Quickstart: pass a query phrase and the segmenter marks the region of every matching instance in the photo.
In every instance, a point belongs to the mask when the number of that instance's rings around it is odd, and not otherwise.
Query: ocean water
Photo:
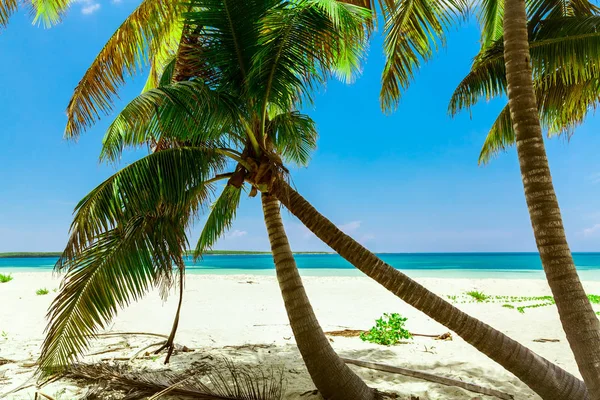
[[[538,253],[427,253],[409,254],[383,253],[377,255],[391,265],[412,277],[484,278],[507,278],[543,279],[544,275]],[[274,275],[274,265],[270,255],[209,255],[195,262],[190,256],[185,260],[188,273],[209,274],[241,274]],[[302,275],[323,276],[359,276],[363,274],[337,254],[297,254],[295,258]],[[0,258],[0,273],[15,272],[48,271],[52,269],[57,258]],[[583,280],[600,281],[600,253],[574,253],[574,259]]]

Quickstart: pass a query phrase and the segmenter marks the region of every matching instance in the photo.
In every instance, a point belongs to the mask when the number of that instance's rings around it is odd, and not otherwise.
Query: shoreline
[[[400,269],[401,272],[414,279],[437,279],[452,280],[456,279],[467,280],[520,280],[545,281],[546,277],[543,271],[533,270],[507,270],[499,269],[495,270],[489,269],[484,270],[472,269]],[[275,268],[258,269],[250,268],[228,268],[193,267],[185,269],[188,276],[240,276],[275,277]],[[300,276],[305,277],[340,277],[369,278],[356,268],[299,268]],[[53,273],[53,266],[33,267],[9,266],[0,266],[0,274],[4,275],[49,273]],[[579,275],[582,281],[593,282],[600,282],[600,270],[578,270]]]

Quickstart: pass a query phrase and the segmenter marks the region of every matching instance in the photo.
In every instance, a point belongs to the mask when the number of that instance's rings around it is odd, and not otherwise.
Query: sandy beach
[[[180,371],[195,362],[212,358],[227,357],[237,364],[283,367],[287,383],[286,399],[319,399],[320,395],[311,393],[314,387],[296,349],[275,278],[271,276],[241,275],[188,275],[185,288],[185,299],[176,342],[195,351],[175,353],[168,368]],[[544,280],[480,279],[449,279],[423,278],[418,281],[441,296],[458,296],[455,301],[458,307],[492,325],[573,374],[579,375],[574,360],[562,331],[555,306],[529,308],[523,313],[502,306],[503,301],[484,303],[472,302],[464,293],[471,290],[479,290],[490,296],[539,296],[551,294]],[[334,349],[343,357],[382,363],[431,373],[499,390],[513,395],[515,399],[539,399],[536,395],[509,373],[454,335],[450,342],[426,337],[417,337],[405,343],[388,347],[364,342],[358,337],[330,337]],[[7,360],[0,368],[0,395],[5,393],[27,381],[35,370],[34,364],[44,335],[45,315],[59,285],[59,279],[48,272],[13,273],[14,280],[0,285],[0,360]],[[448,331],[444,327],[402,302],[375,283],[364,277],[310,277],[303,277],[307,291],[324,330],[369,329],[383,313],[396,312],[408,317],[407,328],[414,333],[438,335]],[[388,373],[351,366],[371,387],[409,399],[411,395],[423,399],[466,399],[491,398],[461,389]],[[121,311],[107,332],[145,332],[169,334],[177,298],[173,295],[164,304],[156,291],[140,301]],[[116,348],[104,354],[82,358],[88,363],[104,359],[129,357],[144,347],[155,342],[157,338],[142,336],[115,336],[94,340],[88,354]],[[78,399],[88,390],[63,379],[44,387],[43,392],[57,399]],[[142,358],[131,362],[137,368],[164,369],[161,358]],[[32,387],[9,395],[8,399],[33,399],[36,388]],[[600,282],[585,282],[589,294],[600,294]],[[48,288],[48,295],[35,295],[38,288]],[[557,339],[559,342],[537,342],[536,339]]]

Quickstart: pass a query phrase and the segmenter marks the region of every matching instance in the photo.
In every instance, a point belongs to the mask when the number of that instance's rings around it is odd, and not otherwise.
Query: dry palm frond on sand
[[[128,366],[102,364],[76,364],[65,372],[63,377],[96,385],[90,390],[85,398],[89,400],[104,398],[107,391],[116,391],[124,394],[123,400],[152,399],[167,399],[163,396],[175,396],[179,399],[190,398],[196,399],[261,400],[280,400],[284,398],[285,390],[285,383],[282,369],[266,369],[255,366],[237,366],[228,360],[221,360],[217,362],[200,363],[189,369],[182,372],[175,372],[167,370],[155,371],[143,371],[135,370]]]

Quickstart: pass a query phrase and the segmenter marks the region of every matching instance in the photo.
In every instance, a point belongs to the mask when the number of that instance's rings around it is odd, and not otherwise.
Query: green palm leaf
[[[226,230],[230,228],[232,223],[235,218],[236,213],[239,203],[242,190],[231,185],[227,185],[215,203],[212,205],[210,213],[206,221],[194,252],[194,257],[200,257],[206,250],[211,249],[220,237],[224,234]]]
[[[577,84],[593,79],[600,74],[600,65],[596,62],[600,57],[600,15],[591,17],[572,17],[555,19],[542,22],[533,34],[530,48],[535,84],[545,90],[559,81],[569,85]],[[449,113],[455,114],[462,109],[471,107],[482,97],[489,99],[505,93],[506,89],[503,49],[503,43],[501,38],[476,58],[469,73],[458,86],[450,100]]]
[[[225,158],[211,149],[197,148],[175,148],[153,153],[126,167],[109,178],[92,191],[77,205],[74,220],[71,226],[71,234],[63,255],[56,265],[58,271],[65,269],[67,261],[88,247],[100,235],[116,227],[139,213],[152,211],[162,204],[181,208],[182,212],[189,208],[199,196],[205,196],[204,191],[206,182],[225,167]]]
[[[269,135],[277,153],[287,162],[292,162],[300,166],[307,166],[310,160],[311,153],[316,149],[318,134],[316,130],[316,123],[308,116],[297,112],[281,113],[276,116],[269,122],[268,131]]]
[[[537,88],[536,95],[541,121],[549,136],[562,135],[571,135],[576,127],[582,123],[590,111],[595,110],[600,102],[600,79],[596,78],[585,82],[570,85],[563,82],[556,82],[543,89]],[[508,107],[505,106],[490,130],[484,143],[479,159],[480,164],[488,163],[498,153],[507,149],[515,144],[515,135]]]
[[[173,220],[171,216],[158,213],[150,213],[132,218],[128,223],[98,235],[92,244],[65,263],[67,273],[61,285],[59,294],[53,302],[48,312],[49,324],[46,330],[47,335],[42,346],[40,369],[47,373],[59,370],[69,365],[88,348],[89,342],[98,330],[103,329],[119,309],[139,299],[152,287],[168,284],[172,275],[173,264],[185,247],[185,226],[180,219]]]
[[[255,55],[252,72],[249,77],[253,96],[260,99],[260,107],[263,124],[266,124],[267,108],[271,102],[282,109],[290,110],[304,100],[311,101],[310,93],[316,84],[322,83],[328,73],[336,72],[347,77],[360,63],[364,41],[364,28],[370,13],[365,9],[333,0],[314,0],[312,1],[285,2],[269,11],[261,20],[260,25],[261,33],[258,44],[259,48]]]
[[[181,4],[175,0],[144,0],[132,14],[124,21],[101,51],[77,86],[67,108],[67,114],[68,120],[65,133],[66,137],[75,137],[97,120],[102,113],[109,114],[119,87],[125,82],[126,75],[132,75],[136,73],[147,64],[152,55],[160,53],[163,37],[172,37],[173,24],[178,24],[178,18],[181,14]]]
[[[110,125],[103,140],[101,159],[113,161],[118,160],[124,148],[128,146],[134,147],[157,142],[162,138],[184,141],[192,141],[197,144],[204,143],[213,140],[222,140],[225,134],[229,140],[235,140],[235,133],[242,129],[239,125],[244,116],[239,114],[236,99],[224,92],[214,90],[202,81],[194,80],[173,83],[149,90],[139,95],[126,106]],[[175,67],[171,63],[170,70]]]
[[[482,27],[481,29],[482,43],[482,48],[484,49],[490,47],[493,43],[501,38],[503,34],[504,0],[482,0],[481,5],[481,9],[478,15],[479,20]]]
[[[445,31],[451,24],[460,18],[468,7],[466,1],[462,0],[402,0],[386,19],[384,31],[385,35],[384,46],[386,61],[382,78],[381,100],[382,108],[389,110],[396,106],[403,90],[408,87],[421,63],[429,60],[439,45],[443,44]]]

